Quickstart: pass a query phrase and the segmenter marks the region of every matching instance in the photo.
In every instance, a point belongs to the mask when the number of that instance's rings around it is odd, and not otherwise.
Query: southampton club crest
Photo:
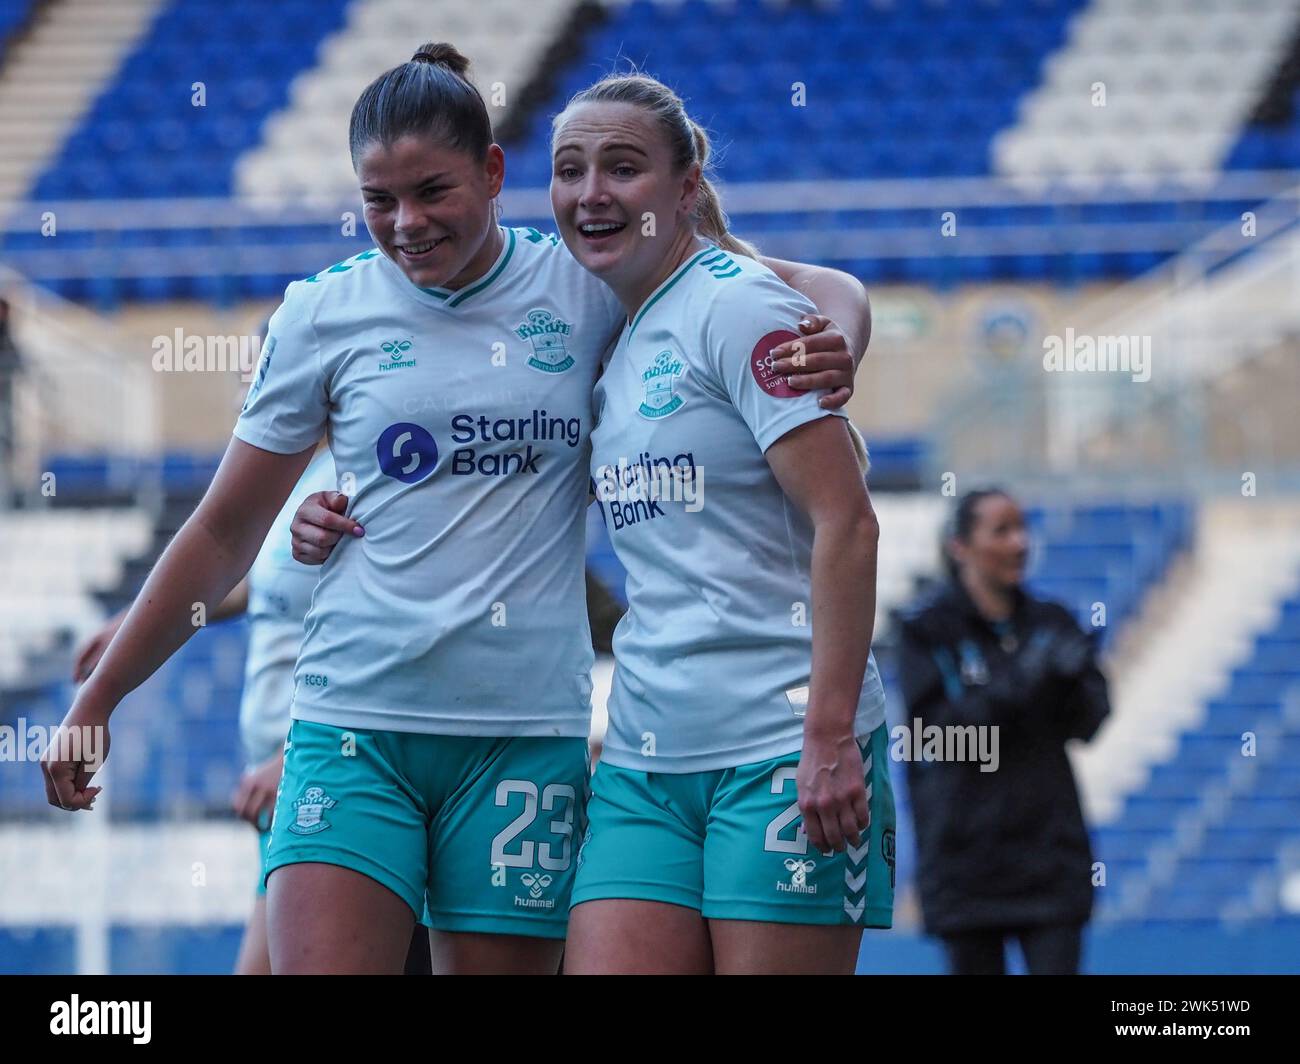
[[[649,419],[659,419],[672,414],[683,405],[684,399],[675,391],[687,367],[682,359],[669,350],[658,352],[650,366],[642,375],[646,397],[637,410],[641,415]]]
[[[574,365],[574,359],[565,346],[565,338],[571,334],[572,326],[545,309],[537,308],[528,312],[526,320],[516,327],[515,332],[520,338],[531,342],[533,350],[527,364],[532,368],[545,373],[561,373]]]
[[[334,808],[338,801],[327,795],[322,786],[310,785],[305,790],[301,797],[294,801],[293,805],[296,815],[295,821],[289,825],[289,831],[302,835],[315,834],[331,826],[323,817],[323,811]]]

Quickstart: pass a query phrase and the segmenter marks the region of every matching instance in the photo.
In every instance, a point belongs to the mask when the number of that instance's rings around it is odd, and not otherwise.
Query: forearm
[[[107,717],[126,695],[145,681],[206,622],[206,612],[223,600],[251,565],[255,546],[233,547],[218,537],[197,514],[190,518],[161,556],[102,659],[76,698],[79,704],[93,706]]]
[[[805,730],[835,737],[851,736],[873,636],[875,610],[878,526],[870,508],[817,524],[815,531],[812,556],[813,638],[811,681]]]

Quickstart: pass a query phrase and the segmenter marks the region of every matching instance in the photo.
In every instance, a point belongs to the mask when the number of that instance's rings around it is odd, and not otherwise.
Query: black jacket
[[[976,761],[908,761],[908,777],[917,842],[919,891],[926,931],[939,935],[967,930],[1086,921],[1092,909],[1091,853],[1072,770],[1065,751],[1066,739],[1091,739],[1109,712],[1106,680],[1097,666],[1094,645],[1063,607],[1018,592],[1012,619],[996,628],[979,613],[964,589],[954,581],[943,586],[899,618],[901,637],[899,670],[909,729],[969,725],[998,727],[998,768],[986,773]]]

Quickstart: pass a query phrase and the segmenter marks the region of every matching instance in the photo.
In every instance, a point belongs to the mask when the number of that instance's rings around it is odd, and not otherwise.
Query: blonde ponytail
[[[694,120],[687,118],[695,150],[695,160],[701,167],[699,190],[695,213],[698,233],[722,249],[754,259],[759,259],[759,251],[752,245],[731,234],[728,227],[729,223],[716,188],[708,176],[710,165],[711,145],[707,132]]]

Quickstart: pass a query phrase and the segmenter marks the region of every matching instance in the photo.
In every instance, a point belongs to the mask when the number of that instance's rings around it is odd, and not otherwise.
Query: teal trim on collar
[[[715,246],[711,246],[698,253],[682,265],[667,279],[659,287],[644,304],[631,323],[628,335],[630,337],[649,309],[673,287],[689,269],[707,255],[718,250]]]
[[[504,234],[503,249],[495,265],[484,279],[468,288],[457,291],[438,287],[426,287],[416,286],[421,292],[443,301],[447,307],[457,307],[473,296],[490,286],[501,274],[512,257],[516,244],[516,234],[514,230],[501,227]]]

